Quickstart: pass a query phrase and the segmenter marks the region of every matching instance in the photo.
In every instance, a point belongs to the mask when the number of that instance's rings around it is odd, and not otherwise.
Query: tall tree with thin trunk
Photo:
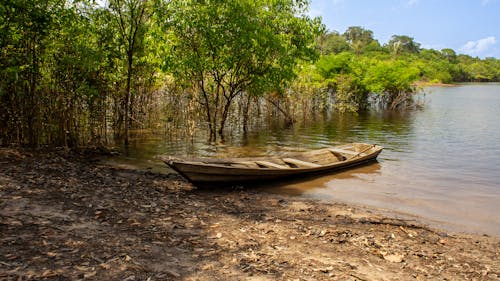
[[[111,0],[109,6],[112,12],[112,14],[117,23],[120,42],[124,49],[126,57],[126,80],[124,106],[124,126],[125,134],[124,139],[125,145],[129,145],[129,133],[131,109],[131,95],[132,81],[135,65],[135,60],[138,53],[143,49],[144,43],[144,37],[147,27],[146,28],[148,17],[148,0]]]

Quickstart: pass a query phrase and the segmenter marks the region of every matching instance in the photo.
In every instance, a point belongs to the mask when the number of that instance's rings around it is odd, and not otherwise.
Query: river
[[[153,157],[159,154],[218,156],[236,156],[280,154],[290,151],[300,151],[349,142],[377,143],[385,147],[377,163],[334,174],[313,178],[306,181],[279,183],[256,187],[261,191],[369,206],[415,215],[427,220],[431,225],[437,225],[456,231],[500,235],[500,84],[465,84],[452,87],[430,87],[425,90],[425,104],[421,109],[402,112],[383,113],[371,112],[366,114],[333,116],[306,121],[292,128],[287,129],[270,124],[264,124],[248,134],[233,133],[223,145],[209,145],[200,137],[187,140],[172,141],[159,136],[138,137],[133,139],[129,148],[122,156],[112,160],[119,163],[151,168],[161,172],[169,171]]]

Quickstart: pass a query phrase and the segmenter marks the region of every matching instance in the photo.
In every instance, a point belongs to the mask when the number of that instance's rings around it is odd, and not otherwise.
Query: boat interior
[[[348,146],[327,148],[306,152],[289,155],[282,157],[265,157],[248,159],[242,158],[227,159],[215,161],[204,159],[203,163],[205,164],[218,165],[227,167],[244,168],[277,169],[317,168],[327,165],[331,165],[340,162],[350,160],[356,157],[362,157],[368,154],[374,147],[373,145],[357,144],[353,144]]]

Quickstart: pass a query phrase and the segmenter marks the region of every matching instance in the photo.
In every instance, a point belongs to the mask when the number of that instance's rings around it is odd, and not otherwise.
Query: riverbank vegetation
[[[338,112],[356,112],[369,109],[394,110],[413,105],[412,98],[417,90],[415,82],[420,81],[447,83],[500,81],[500,61],[495,58],[481,59],[459,54],[450,49],[436,50],[422,48],[412,37],[395,34],[387,44],[380,44],[373,36],[373,32],[361,27],[349,27],[344,33],[325,31],[320,19],[307,16],[307,0],[172,1],[150,0],[71,1],[48,0],[5,0],[0,5],[0,144],[37,147],[41,145],[77,147],[82,145],[104,146],[112,139],[121,138],[128,144],[129,129],[148,128],[177,135],[179,130],[188,134],[197,126],[205,126],[212,141],[222,137],[226,130],[236,129],[245,131],[254,123],[264,119],[283,120],[283,125],[290,125],[300,118],[315,114]]]

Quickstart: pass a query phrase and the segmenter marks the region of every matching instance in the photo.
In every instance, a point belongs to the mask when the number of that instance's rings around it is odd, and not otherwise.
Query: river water
[[[143,167],[145,166],[160,171],[168,170],[153,157],[159,154],[218,156],[238,156],[279,154],[291,151],[300,151],[349,142],[377,143],[385,147],[377,162],[369,165],[342,172],[309,179],[305,181],[266,184],[255,187],[262,191],[370,206],[415,215],[432,224],[458,231],[500,235],[500,84],[467,84],[454,87],[426,87],[425,104],[420,110],[386,113],[372,112],[367,114],[334,116],[306,121],[295,127],[286,129],[280,126],[264,125],[245,136],[234,133],[223,146],[207,144],[202,137],[174,141],[156,136],[141,137],[134,139],[127,152],[112,161]]]

